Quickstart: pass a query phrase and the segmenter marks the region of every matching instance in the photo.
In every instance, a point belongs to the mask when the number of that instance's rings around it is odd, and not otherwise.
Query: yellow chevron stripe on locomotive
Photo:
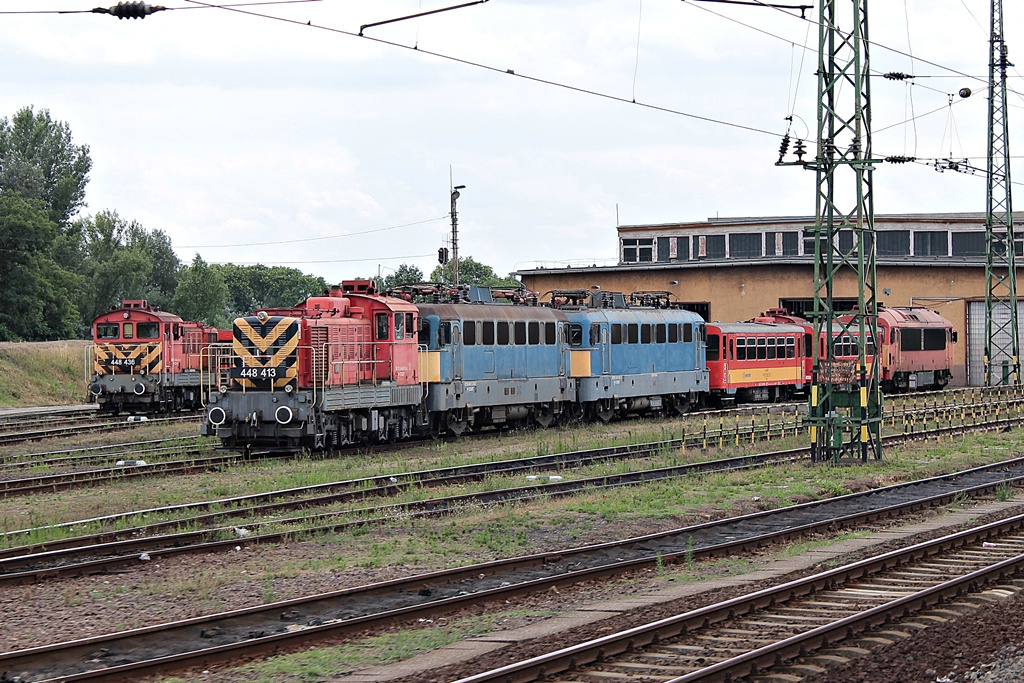
[[[162,344],[97,344],[94,348],[94,373],[98,375],[131,374],[141,375],[146,374],[158,374],[161,370]]]
[[[300,328],[298,319],[286,316],[268,316],[264,315],[239,318],[234,321],[233,336],[233,347],[235,362],[231,374],[232,379],[246,390],[270,390],[281,389],[297,380],[298,374],[298,347],[300,339]]]

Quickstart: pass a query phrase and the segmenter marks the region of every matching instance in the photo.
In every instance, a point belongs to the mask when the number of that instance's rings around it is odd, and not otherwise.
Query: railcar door
[[[453,378],[459,380],[463,378],[464,364],[464,359],[460,321],[451,321],[451,344],[453,359]]]

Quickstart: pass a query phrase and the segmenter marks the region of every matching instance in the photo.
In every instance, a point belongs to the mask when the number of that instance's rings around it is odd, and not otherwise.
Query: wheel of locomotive
[[[555,411],[554,404],[537,404],[534,409],[534,417],[537,424],[543,428],[548,428],[555,420]]]
[[[684,415],[690,412],[691,406],[690,400],[687,398],[676,396],[671,402],[671,406],[675,413],[680,416]]]
[[[609,399],[599,399],[594,406],[594,415],[605,424],[609,423],[613,418],[615,414],[615,410],[613,400]]]
[[[449,410],[446,414],[446,422],[447,430],[457,437],[462,435],[468,427],[468,420],[464,408]]]
[[[585,413],[584,406],[577,402],[566,402],[562,404],[561,421],[565,424],[575,424],[580,423],[584,419]]]

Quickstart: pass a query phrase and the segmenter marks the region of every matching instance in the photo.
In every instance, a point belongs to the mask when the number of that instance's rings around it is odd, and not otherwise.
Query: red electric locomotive
[[[707,323],[706,361],[709,373],[709,390],[719,402],[765,402],[782,400],[804,390],[810,382],[810,365],[809,361],[811,333],[806,325],[767,322]]]
[[[93,343],[86,351],[92,358],[86,362],[91,371],[89,383],[90,400],[99,403],[100,409],[115,413],[166,412],[197,409],[202,406],[205,391],[217,382],[218,358],[213,349],[224,339],[217,329],[198,322],[183,321],[179,316],[151,307],[146,300],[125,300],[121,306],[97,317],[92,323]]]
[[[418,312],[415,305],[402,299],[378,295],[371,281],[348,281],[319,297],[312,297],[292,308],[261,309],[254,315],[238,319],[234,322],[231,379],[210,396],[203,432],[219,436],[228,448],[242,443],[251,448],[292,451],[304,448],[321,448],[357,442],[392,440],[410,437],[423,395],[418,362]]]
[[[951,322],[936,312],[923,307],[901,308],[890,308],[882,307],[879,311],[878,321],[880,330],[882,366],[880,376],[881,388],[886,392],[898,392],[926,388],[942,389],[947,385],[952,376],[953,358],[953,345],[958,339]]]

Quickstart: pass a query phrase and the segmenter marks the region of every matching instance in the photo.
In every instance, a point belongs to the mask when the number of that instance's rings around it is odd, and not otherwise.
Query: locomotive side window
[[[592,323],[590,327],[589,342],[590,346],[600,346],[600,325],[596,323]]]
[[[897,337],[897,329],[894,327],[890,329],[890,338],[889,343],[893,345],[896,341]]]
[[[611,343],[615,345],[623,343],[623,336],[622,331],[623,325],[618,323],[613,323],[611,326]]]
[[[160,339],[160,334],[159,323],[153,322],[141,322],[136,326],[137,338],[142,339]]]
[[[650,344],[652,340],[651,331],[651,324],[641,324],[641,343]]]
[[[533,321],[528,323],[528,340],[530,345],[538,345],[541,343],[540,334],[540,322]]]
[[[451,344],[452,340],[452,323],[449,321],[444,321],[440,323],[438,334],[438,347],[443,347]],[[385,331],[387,328],[385,323],[385,325]]]
[[[494,345],[495,341],[494,321],[483,321],[483,330],[482,339],[484,345]]]
[[[404,315],[400,313],[396,313],[394,317],[395,327],[395,340],[402,340],[405,336]]]
[[[497,324],[497,341],[498,345],[507,345],[510,343],[509,326],[508,322],[500,321]]]
[[[96,327],[96,334],[98,339],[116,339],[120,336],[119,323],[99,323]]]
[[[514,343],[517,345],[527,345],[527,338],[526,323],[521,321],[514,323]]]
[[[668,327],[668,343],[677,343],[679,339],[679,326],[675,324],[670,324]]]
[[[771,360],[775,360],[777,357],[777,340],[773,337],[768,337],[767,340],[767,359]]]
[[[786,339],[786,358],[796,358],[796,339],[791,337]]]
[[[422,346],[429,346],[430,340],[430,326],[428,320],[421,319],[420,322],[418,340],[418,344]]]
[[[736,360],[746,360],[746,339],[741,337],[736,339]]]
[[[763,337],[757,338],[757,360],[767,360],[767,338]]]
[[[660,323],[655,326],[655,342],[661,344],[666,343],[666,324]]]
[[[720,359],[719,346],[719,335],[713,334],[709,334],[707,338],[706,361],[717,361]]]
[[[627,343],[631,344],[635,344],[639,343],[638,325],[634,323],[627,325]]]
[[[464,345],[471,346],[476,344],[476,338],[477,322],[473,321],[463,321],[463,333]]]
[[[684,323],[683,326],[683,342],[688,343],[693,342],[693,327],[691,323]]]
[[[414,314],[410,312],[405,314],[405,327],[407,332],[407,336],[411,338],[416,330]]]
[[[376,340],[387,340],[389,333],[388,313],[376,313]]]
[[[924,350],[944,350],[945,348],[946,334],[944,329],[924,329]]]
[[[546,322],[544,329],[544,343],[548,345],[555,345],[557,341],[556,330],[556,324],[553,322]]]
[[[134,337],[134,327],[133,323],[127,322],[123,326],[123,337],[126,339],[130,339]]]

